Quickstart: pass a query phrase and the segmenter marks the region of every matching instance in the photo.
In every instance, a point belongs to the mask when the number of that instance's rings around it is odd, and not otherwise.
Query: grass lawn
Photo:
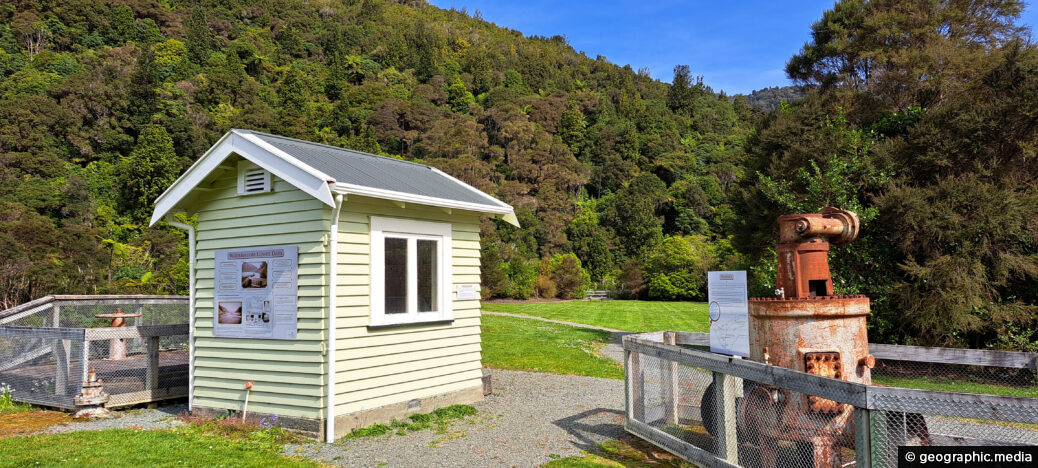
[[[186,431],[148,431],[129,429],[113,429],[101,431],[83,431],[70,433],[3,438],[0,442],[0,466],[103,466],[107,468],[122,467],[226,466],[253,467],[320,467],[318,463],[298,458],[285,457],[270,450],[257,449],[256,445],[219,436]]]
[[[484,315],[482,319],[483,362],[485,367],[622,379],[623,372],[621,364],[596,354],[599,347],[613,340],[612,333],[520,318]]]
[[[486,311],[519,314],[592,325],[634,332],[647,332],[665,330],[704,332],[709,330],[708,308],[706,303],[690,302],[668,302],[609,300],[604,301],[531,302],[519,303],[483,303],[482,309]]]
[[[1005,386],[961,380],[954,380],[946,378],[916,377],[881,376],[873,375],[872,379],[875,384],[918,389],[983,394],[999,395],[1021,397],[1038,398],[1038,386],[1023,387]]]
[[[628,434],[617,440],[610,440],[597,445],[597,453],[585,453],[584,455],[557,459],[545,465],[544,468],[597,468],[601,467],[674,468],[691,468],[695,466],[643,440]]]

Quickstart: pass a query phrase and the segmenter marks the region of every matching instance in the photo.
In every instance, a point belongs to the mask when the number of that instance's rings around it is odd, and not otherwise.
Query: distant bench
[[[587,292],[585,298],[587,300],[607,300],[611,299],[610,295],[616,293],[616,291],[602,290],[592,290]]]

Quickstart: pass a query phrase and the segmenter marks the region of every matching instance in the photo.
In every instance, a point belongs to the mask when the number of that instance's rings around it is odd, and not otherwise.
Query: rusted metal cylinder
[[[857,363],[869,355],[866,320],[870,312],[870,299],[862,295],[794,299],[751,298],[748,303],[749,311],[750,359],[764,363],[765,348],[769,355],[768,364],[808,372],[805,368],[805,354],[813,352],[838,352],[841,356],[841,380],[863,383],[871,383],[871,376],[868,368],[856,369]]]

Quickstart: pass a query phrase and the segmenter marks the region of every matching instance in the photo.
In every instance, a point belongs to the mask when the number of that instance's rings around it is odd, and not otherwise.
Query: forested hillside
[[[675,241],[705,246],[730,234],[729,190],[741,176],[743,142],[758,114],[740,102],[734,105],[710,92],[683,67],[674,87],[610,63],[575,53],[561,36],[529,38],[459,12],[438,9],[419,2],[267,0],[263,1],[85,0],[54,2],[23,0],[0,5],[0,151],[3,155],[0,232],[2,304],[8,306],[41,295],[62,292],[184,292],[186,280],[182,234],[170,228],[145,228],[153,200],[228,128],[249,128],[432,164],[516,206],[522,230],[485,225],[485,294],[522,298],[534,295],[576,297],[593,281],[615,289],[625,261],[633,273],[665,235],[692,235]],[[701,293],[698,273],[685,278],[659,278],[652,297],[691,297]]]
[[[805,97],[768,114],[749,105],[746,98],[714,95],[687,66],[677,66],[673,84],[574,51],[562,37],[528,37],[461,12],[438,9],[420,1],[356,0],[15,0],[0,7],[0,307],[48,294],[121,292],[184,293],[188,284],[184,234],[167,226],[146,227],[153,200],[228,128],[254,129],[432,164],[515,206],[522,229],[484,220],[483,291],[487,297],[579,297],[587,287],[622,290],[647,299],[702,299],[707,269],[749,269],[757,294],[768,294],[774,273],[775,215],[818,210],[828,203],[860,212],[864,236],[846,249],[834,249],[834,268],[840,293],[866,293],[874,298],[873,339],[1034,349],[1038,267],[1035,145],[1038,128],[1038,58],[1013,21],[1022,6],[1014,0],[972,0],[945,5],[843,0],[814,27],[812,41],[789,62],[788,75],[811,90]]]
[[[775,86],[752,91],[749,95],[737,95],[732,98],[743,96],[749,105],[755,107],[768,111],[778,110],[782,102],[790,103],[804,96],[805,90],[798,86]]]

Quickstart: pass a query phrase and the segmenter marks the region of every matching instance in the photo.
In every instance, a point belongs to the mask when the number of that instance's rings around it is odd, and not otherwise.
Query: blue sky
[[[735,1],[615,0],[583,1],[512,0],[429,0],[433,5],[443,8],[466,8],[470,15],[478,8],[485,20],[530,35],[565,35],[574,49],[585,52],[590,58],[602,54],[615,64],[629,64],[634,68],[648,67],[653,77],[670,82],[674,65],[687,63],[694,75],[702,75],[705,83],[717,91],[723,90],[730,94],[743,93],[770,86],[781,86],[790,84],[784,73],[785,62],[809,39],[810,26],[833,4],[834,0],[747,0]],[[1020,23],[1033,27],[1038,21],[1038,7],[1029,2]]]

